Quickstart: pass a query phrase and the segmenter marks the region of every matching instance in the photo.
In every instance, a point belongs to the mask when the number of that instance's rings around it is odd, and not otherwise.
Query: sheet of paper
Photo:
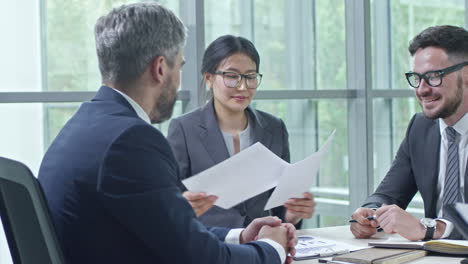
[[[215,195],[219,197],[215,204],[221,208],[228,209],[252,197],[268,190],[276,186],[282,171],[289,164],[277,156],[260,143],[254,144],[228,159],[194,176],[182,181],[189,191],[196,192],[204,192]]]
[[[356,246],[342,242],[311,236],[307,235],[298,236],[298,242],[295,248],[296,250],[296,255],[294,256],[294,260],[302,260],[306,259],[324,257],[331,256],[348,253],[352,251],[363,249],[369,247]]]
[[[288,165],[284,170],[275,189],[270,198],[265,206],[265,210],[267,210],[282,205],[290,198],[296,197],[301,198],[303,193],[308,191],[313,185],[322,160],[328,152],[336,130],[334,130],[324,144],[318,151],[307,158],[297,163]]]

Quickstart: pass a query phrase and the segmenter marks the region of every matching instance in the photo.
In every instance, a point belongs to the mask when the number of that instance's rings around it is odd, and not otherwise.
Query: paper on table
[[[296,253],[293,260],[302,260],[314,258],[333,256],[339,254],[343,254],[358,250],[363,249],[368,247],[357,246],[338,241],[336,241],[308,235],[302,235],[297,237],[299,241],[295,247]]]
[[[294,197],[301,198],[303,193],[308,191],[315,181],[315,178],[324,156],[328,152],[336,130],[334,130],[322,147],[318,151],[307,158],[294,164],[290,164],[285,168],[273,193],[265,206],[265,210],[267,210],[282,205],[290,198]]]
[[[196,192],[205,192],[219,197],[215,204],[216,205],[225,209],[230,208],[252,197],[275,187],[278,182],[279,176],[285,167],[289,164],[277,156],[260,143],[256,143],[228,159],[194,176],[182,181],[189,191]]]

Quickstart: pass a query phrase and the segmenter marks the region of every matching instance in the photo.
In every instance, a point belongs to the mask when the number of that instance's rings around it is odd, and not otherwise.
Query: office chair
[[[60,264],[65,263],[63,255],[49,214],[49,210],[41,187],[36,179],[25,165],[16,161],[0,157],[0,213],[13,262],[25,264],[36,263],[43,263]]]

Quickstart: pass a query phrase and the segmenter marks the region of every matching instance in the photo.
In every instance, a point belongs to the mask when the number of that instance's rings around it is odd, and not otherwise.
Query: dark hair
[[[182,50],[185,43],[186,35],[186,29],[180,19],[170,10],[156,3],[144,2],[126,5],[114,9],[106,15],[99,18],[95,26],[95,31],[96,47],[101,75],[104,83],[109,82],[116,83],[129,82],[134,81],[140,77],[152,59],[158,56],[164,56],[171,67],[178,53]]]
[[[205,51],[202,61],[201,70],[201,74],[208,73],[214,73],[222,61],[232,55],[236,53],[242,53],[248,56],[255,62],[256,66],[256,71],[259,72],[260,59],[259,55],[255,47],[252,42],[242,37],[238,37],[231,35],[225,35],[220,37],[219,37],[210,44]]]
[[[457,60],[461,58],[468,59],[468,32],[464,28],[455,26],[447,25],[443,25],[439,26],[435,26],[427,28],[417,35],[410,43],[408,49],[412,57],[419,49],[423,49],[427,47],[437,47],[443,49],[451,59],[457,59]]]

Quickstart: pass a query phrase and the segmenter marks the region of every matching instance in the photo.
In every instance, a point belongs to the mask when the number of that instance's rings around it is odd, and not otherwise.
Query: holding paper
[[[231,208],[237,204],[258,194],[273,188],[277,185],[278,179],[278,172],[289,164],[277,156],[260,143],[256,143],[228,159],[194,176],[182,181],[189,191],[196,192],[204,192],[220,197],[214,204],[225,209]]]
[[[194,176],[182,181],[189,191],[196,192],[205,192],[219,197],[215,204],[220,207],[227,209],[258,194],[277,187],[268,201],[265,210],[284,204],[290,197],[302,197],[302,193],[308,191],[314,182],[317,173],[324,155],[327,153],[335,132],[334,130],[321,149],[307,158],[292,165],[284,161],[278,157],[260,143],[255,144],[226,160]]]
[[[334,130],[322,147],[315,153],[303,160],[293,164],[286,164],[286,165],[280,175],[279,181],[275,190],[268,201],[265,207],[265,211],[272,208],[283,204],[291,197],[301,197],[303,193],[308,191],[313,184],[324,155],[328,152],[336,130]]]

